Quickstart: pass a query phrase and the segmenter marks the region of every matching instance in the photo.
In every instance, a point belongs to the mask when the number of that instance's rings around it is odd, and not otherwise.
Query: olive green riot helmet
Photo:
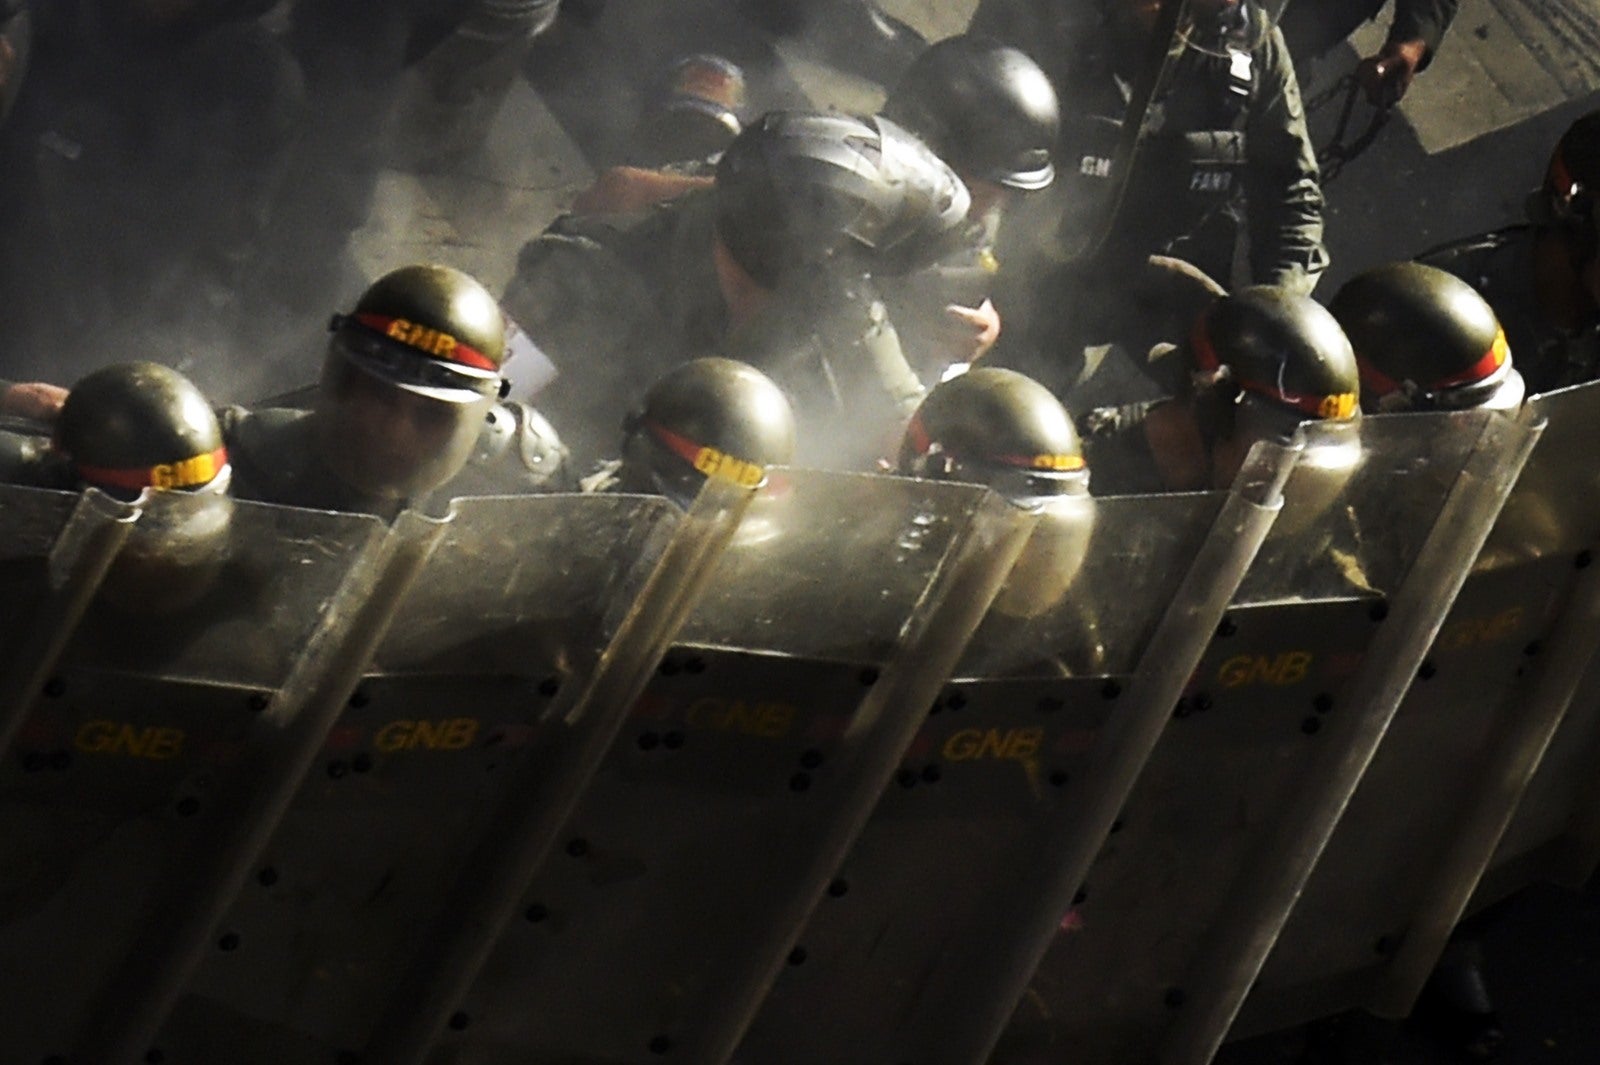
[[[322,458],[335,475],[357,491],[380,498],[405,499],[438,487],[460,471],[469,459],[487,414],[503,388],[500,369],[506,353],[506,320],[496,300],[483,285],[465,272],[439,264],[406,265],[380,278],[362,294],[351,314],[335,316],[316,407]]]
[[[1309,297],[1274,285],[1249,286],[1214,302],[1197,318],[1189,338],[1194,367],[1201,375],[1225,373],[1238,390],[1239,402],[1281,422],[1277,435],[1287,437],[1299,421],[1309,419],[1345,420],[1358,416],[1359,376],[1350,342],[1331,313]]]
[[[1351,342],[1360,370],[1363,406],[1370,411],[1487,409],[1515,409],[1525,396],[1525,385],[1513,365],[1505,334],[1490,304],[1466,282],[1443,269],[1407,261],[1383,265],[1363,272],[1344,284],[1329,305]]]
[[[622,490],[662,495],[687,508],[708,476],[754,487],[765,483],[767,467],[791,462],[795,448],[795,419],[787,397],[771,379],[751,365],[721,357],[706,357],[688,361],[667,372],[650,387],[639,409],[627,416],[619,480]]]
[[[887,98],[881,113],[914,133],[967,180],[981,179],[1021,190],[1041,190],[1053,181],[1055,173],[1051,155],[1059,135],[1060,111],[1057,96],[1045,72],[1024,52],[979,35],[962,34],[939,41],[920,54]]]
[[[152,362],[128,362],[95,370],[71,387],[55,427],[56,447],[66,454],[79,481],[125,500],[135,498],[146,488],[207,492],[225,492],[232,476],[216,412],[197,387],[175,369]]]
[[[179,609],[194,602],[210,589],[227,556],[233,504],[227,494],[231,472],[220,426],[212,406],[195,386],[176,370],[152,362],[132,362],[107,366],[84,377],[71,387],[56,424],[55,443],[67,456],[79,481],[128,502],[148,489],[171,490],[149,504],[103,580],[101,594],[105,601],[130,614],[151,615]]]
[[[1068,412],[1047,388],[1023,374],[1003,368],[982,367],[940,383],[924,399],[908,425],[899,454],[899,469],[904,475],[985,484],[1018,505],[1035,508],[1057,497],[1087,494],[1089,476],[1078,432]]]
[[[773,111],[748,126],[728,147],[717,164],[714,192],[717,236],[736,263],[756,282],[769,288],[794,270],[813,269],[842,258],[868,271],[902,273],[927,265],[954,248],[965,231],[971,202],[968,190],[952,169],[912,134],[886,118],[860,119],[833,112]]]
[[[1600,214],[1597,210],[1597,200],[1600,196],[1600,111],[1592,111],[1575,120],[1565,131],[1552,152],[1541,187],[1529,196],[1526,213],[1536,225],[1563,230],[1576,242],[1576,260],[1588,263],[1600,250]]]

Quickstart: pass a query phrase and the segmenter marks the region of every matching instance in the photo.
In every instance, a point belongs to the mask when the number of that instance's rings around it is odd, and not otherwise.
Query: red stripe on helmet
[[[212,481],[228,463],[226,448],[220,447],[211,452],[199,454],[173,463],[137,468],[104,467],[79,464],[73,465],[80,479],[95,486],[138,491],[148,487],[167,489],[199,487]]]
[[[1481,359],[1465,370],[1435,382],[1433,388],[1446,388],[1475,382],[1486,378],[1505,364],[1509,356],[1509,348],[1504,332],[1499,330],[1490,348]]]
[[[996,461],[1002,464],[1023,469],[1051,472],[1070,472],[1083,469],[1087,464],[1081,455],[1059,454],[1046,454],[1023,455],[1001,455],[996,457]]]
[[[488,356],[446,332],[406,319],[367,313],[357,313],[352,318],[362,325],[428,356],[438,358],[483,370],[497,371],[498,367]]]

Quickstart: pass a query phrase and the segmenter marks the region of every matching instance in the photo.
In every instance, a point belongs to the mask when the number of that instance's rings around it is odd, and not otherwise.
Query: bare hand
[[[992,348],[1000,336],[1001,328],[1001,319],[991,300],[986,298],[978,307],[974,308],[951,304],[944,308],[950,323],[950,353],[964,355],[952,361],[976,362]]]
[[[1405,96],[1426,54],[1426,45],[1419,39],[1386,43],[1377,55],[1363,59],[1357,67],[1356,76],[1365,91],[1368,100],[1374,107],[1391,108]]]
[[[52,425],[58,417],[69,391],[61,386],[40,382],[10,384],[0,398],[0,412]]]

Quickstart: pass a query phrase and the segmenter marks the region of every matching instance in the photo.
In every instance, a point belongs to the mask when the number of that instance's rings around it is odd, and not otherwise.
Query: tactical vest
[[[1131,179],[1124,194],[1113,241],[1130,256],[1162,254],[1199,261],[1184,241],[1207,241],[1204,230],[1225,215],[1231,252],[1232,209],[1243,192],[1243,173],[1249,159],[1245,131],[1259,92],[1261,59],[1257,52],[1263,28],[1260,14],[1250,7],[1239,8],[1238,24],[1216,34],[1203,50],[1190,46],[1181,54],[1167,90],[1150,105],[1144,121]],[[1101,216],[1116,183],[1114,160],[1132,87],[1109,58],[1097,56],[1079,74],[1085,90],[1075,95],[1087,104],[1079,114],[1063,121],[1063,154],[1073,191],[1101,208],[1073,212],[1088,223]]]

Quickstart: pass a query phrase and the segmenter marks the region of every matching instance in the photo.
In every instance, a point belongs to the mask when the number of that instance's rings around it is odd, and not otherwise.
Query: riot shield
[[[86,1022],[108,1016],[94,1001],[135,949],[151,911],[199,883],[192,847],[212,832],[230,789],[252,777],[247,742],[269,717],[299,653],[327,629],[328,620],[351,607],[348,580],[383,530],[376,520],[161,493],[141,503],[149,537],[130,535],[18,740],[15,758],[6,760],[0,836],[6,915],[0,926],[0,997],[8,1004],[0,1019],[0,1042],[20,1060],[40,1060],[69,1051]],[[199,549],[177,560],[150,548]]]
[[[1484,469],[1461,473],[1491,440],[1488,415],[1438,416],[1427,433],[1419,423],[1373,418],[1352,426],[1306,426],[1307,450],[1288,480],[1282,512],[1204,655],[1110,837],[1060,926],[993,1060],[1019,1062],[1070,1047],[1076,1061],[1207,1060],[1215,1046],[1175,1054],[1173,1048],[1203,1031],[1202,1043],[1219,1037],[1213,1019],[1238,1007],[1237,967],[1258,966],[1286,910],[1277,889],[1318,850],[1326,799],[1359,779],[1362,763],[1345,757],[1373,737],[1353,728],[1383,704],[1379,681],[1393,679],[1397,650],[1384,648],[1392,620],[1406,621],[1402,607],[1452,592],[1446,580],[1423,593],[1410,579],[1466,570],[1459,543],[1435,544],[1430,538],[1446,516],[1453,534],[1484,533],[1500,499],[1483,499]],[[1275,888],[1245,911],[1238,903],[1254,884]]]
[[[965,1051],[929,1052],[951,1036],[950,1014],[994,1016],[1003,1026],[1029,969],[1015,958],[1035,946],[1040,912],[1048,928],[1060,918],[1052,895],[1074,892],[1085,846],[1090,857],[1111,823],[1098,824],[1073,786],[1096,760],[1107,761],[1111,719],[1140,717],[1143,671],[1135,667],[1157,643],[1184,654],[1158,631],[1171,603],[1184,599],[1179,626],[1211,628],[1190,613],[1204,597],[1179,585],[1207,543],[1239,557],[1233,566],[1213,556],[1204,570],[1222,584],[1209,598],[1220,614],[1273,514],[1259,499],[1243,504],[1256,523],[1235,521],[1221,494],[1096,500],[1092,522],[1041,523],[964,657],[956,678],[936,700],[871,818],[798,940],[805,962],[785,968],[735,1059],[747,1062],[953,1060]],[[1167,717],[1172,696],[1156,694],[1153,707],[1157,733]],[[1055,541],[1075,533],[1089,541],[1075,553]],[[1131,749],[1125,787],[1148,751]],[[1204,641],[1199,642],[1188,663],[1174,662],[1180,685]],[[1269,477],[1265,493],[1270,496],[1282,477]]]
[[[1026,537],[1030,517],[977,487],[791,470],[760,498],[562,835],[558,850],[521,893],[517,915],[471,991],[451,1005],[457,1012],[437,1051],[468,1062],[575,1061],[648,1062],[662,1057],[708,1063],[724,1060],[779,969],[805,961],[793,939],[889,777]]]
[[[1469,909],[1485,905],[1534,880],[1551,876],[1576,886],[1588,878],[1600,853],[1600,792],[1594,784],[1594,758],[1600,750],[1600,664],[1593,660],[1596,584],[1591,566],[1599,524],[1594,513],[1595,475],[1588,457],[1594,447],[1600,387],[1592,383],[1533,398],[1529,403],[1547,413],[1552,423],[1529,471],[1529,501],[1517,512],[1524,517],[1519,530],[1527,556],[1547,559],[1566,590],[1565,606],[1555,616],[1552,632],[1533,649],[1526,686],[1530,689],[1549,671],[1581,670],[1571,692],[1557,691],[1553,703],[1568,705],[1564,714],[1555,706],[1554,732],[1533,739],[1528,758],[1534,755],[1542,738],[1545,748],[1506,828]],[[1519,714],[1535,709],[1531,694],[1520,702]]]
[[[38,698],[59,656],[72,635],[138,515],[136,508],[117,504],[97,490],[78,495],[0,485],[0,543],[3,547],[4,583],[11,609],[0,625],[0,645],[10,649],[0,661],[0,754],[5,754]]]
[[[623,496],[553,496],[461,500],[371,658],[378,665],[356,685],[263,853],[217,928],[230,947],[211,950],[156,1042],[174,1060],[316,1061],[361,1048],[478,844],[550,739],[571,699],[597,675],[602,651],[636,611],[651,575],[669,556],[682,514],[661,498]],[[691,559],[677,568],[690,575],[707,567]],[[253,1032],[244,1048],[235,1034],[241,1024]]]
[[[1529,408],[1548,423],[1481,554],[1306,889],[1239,1024],[1247,1031],[1363,1004],[1400,1017],[1408,1013],[1486,865],[1598,639],[1594,603],[1572,579],[1574,558],[1600,523],[1600,510],[1588,472],[1571,458],[1595,445],[1597,396],[1592,388],[1532,400]]]

